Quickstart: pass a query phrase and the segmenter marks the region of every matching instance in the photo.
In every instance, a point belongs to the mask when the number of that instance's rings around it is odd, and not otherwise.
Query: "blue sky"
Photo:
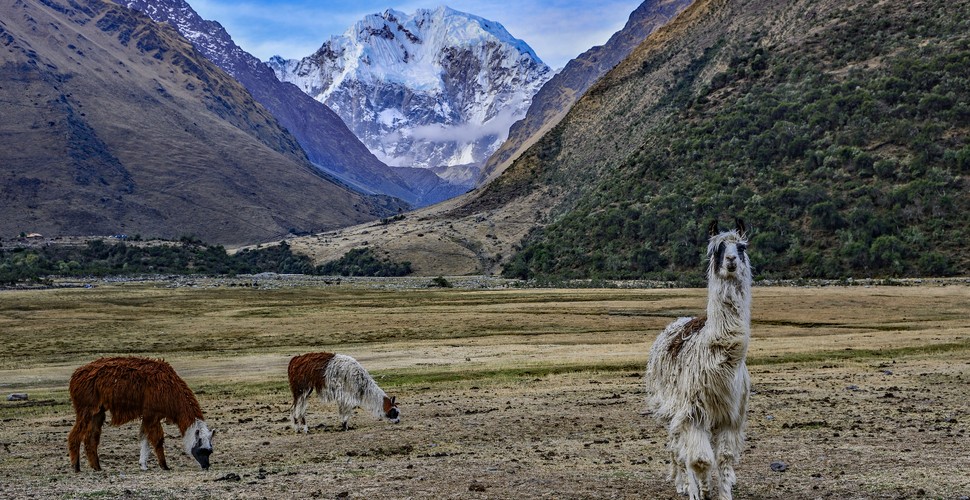
[[[631,13],[643,0],[431,0],[426,1],[396,0],[374,1],[368,0],[322,1],[300,0],[186,0],[203,18],[220,22],[239,46],[264,61],[274,54],[288,58],[301,58],[310,54],[332,35],[338,35],[367,14],[382,12],[389,8],[411,14],[418,8],[433,8],[443,5],[501,23],[513,36],[527,42],[545,63],[556,70],[588,48],[605,43],[612,34],[622,28]]]

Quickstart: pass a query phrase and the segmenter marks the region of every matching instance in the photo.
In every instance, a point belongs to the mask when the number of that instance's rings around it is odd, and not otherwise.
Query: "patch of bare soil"
[[[293,251],[310,256],[317,264],[338,259],[354,248],[371,247],[380,255],[397,262],[411,262],[415,274],[425,276],[443,275],[498,274],[507,259],[515,253],[515,245],[545,218],[551,207],[550,198],[541,192],[512,200],[500,210],[486,210],[466,215],[446,214],[460,204],[454,200],[406,214],[402,219],[392,218],[314,235],[287,239]]]
[[[179,440],[167,426],[171,471],[160,471],[152,458],[150,471],[138,470],[137,427],[106,428],[101,451],[104,472],[70,473],[64,444],[73,418],[65,404],[32,418],[4,418],[4,444],[0,492],[5,498],[100,497],[334,498],[344,494],[359,498],[677,498],[665,477],[664,430],[642,412],[641,373],[598,373],[592,372],[499,382],[485,381],[397,389],[403,413],[402,423],[395,425],[358,413],[349,432],[340,432],[334,408],[314,401],[309,412],[310,434],[297,436],[288,426],[287,396],[282,389],[240,400],[221,394],[200,395],[218,437],[211,470],[202,471],[178,449]],[[749,416],[749,447],[738,470],[737,498],[958,498],[970,494],[970,481],[963,472],[968,466],[966,395],[968,368],[922,359],[872,364],[852,363],[813,369],[796,366],[754,367],[755,388]],[[771,468],[780,461],[788,469],[780,473]]]

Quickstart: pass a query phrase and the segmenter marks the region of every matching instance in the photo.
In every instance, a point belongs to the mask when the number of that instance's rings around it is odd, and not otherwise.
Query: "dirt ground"
[[[4,350],[0,357],[0,394],[29,393],[29,401],[0,402],[0,498],[680,498],[666,478],[665,430],[643,412],[642,373],[650,343],[663,325],[679,315],[699,314],[704,306],[704,290],[405,290],[341,286],[254,290],[223,286],[172,288],[163,283],[104,284],[89,289],[0,291],[0,321]],[[970,402],[970,282],[898,287],[755,287],[750,363],[754,391],[749,409],[747,449],[741,458],[735,499],[969,498],[970,494]],[[181,449],[176,427],[166,426],[166,448],[171,471],[160,471],[153,456],[147,472],[139,470],[137,425],[105,428],[100,450],[103,472],[70,471],[65,441],[74,419],[66,389],[72,369],[101,355],[152,355],[166,358],[196,392],[211,428],[216,430],[212,467],[204,472]],[[399,425],[377,420],[359,410],[346,433],[339,430],[335,407],[312,400],[308,414],[309,435],[297,435],[290,427],[285,365],[291,355],[318,349],[356,356],[388,393],[397,396],[403,417]]]

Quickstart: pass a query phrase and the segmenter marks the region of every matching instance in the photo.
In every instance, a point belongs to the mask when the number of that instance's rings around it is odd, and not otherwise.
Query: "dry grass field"
[[[677,316],[698,314],[705,306],[705,289],[431,289],[341,284],[287,287],[241,287],[219,282],[176,287],[164,282],[96,283],[94,287],[0,292],[0,498],[679,498],[666,477],[665,430],[643,414],[642,373],[650,343],[664,325]],[[739,466],[736,499],[968,498],[970,488],[970,284],[965,280],[916,286],[830,287],[755,287],[750,365],[754,392],[749,410],[748,447]],[[68,377],[77,366],[104,355],[143,355],[166,358],[195,391],[216,434],[211,469],[203,471],[181,451],[176,427],[166,425],[170,471],[161,471],[152,456],[148,471],[140,471],[137,424],[105,428],[100,451],[104,472],[70,471],[65,440],[74,418],[67,392]],[[348,432],[339,431],[336,407],[312,400],[308,414],[309,435],[297,435],[289,428],[286,365],[292,355],[318,349],[354,355],[399,402],[403,422],[394,426],[358,411]],[[7,393],[28,392],[28,401],[7,402]],[[771,470],[777,461],[786,464],[782,473]]]

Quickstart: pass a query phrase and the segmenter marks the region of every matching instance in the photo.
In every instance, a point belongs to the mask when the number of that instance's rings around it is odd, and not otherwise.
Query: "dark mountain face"
[[[693,0],[646,0],[631,14],[624,28],[613,35],[604,45],[593,47],[569,62],[563,69],[541,87],[534,97],[525,118],[515,123],[510,131],[508,140],[486,162],[479,181],[483,183],[501,173],[515,157],[522,152],[524,146],[535,140],[540,133],[555,125],[594,82],[624,59],[655,30],[668,22],[690,4]]]
[[[297,139],[311,161],[322,170],[361,192],[384,194],[402,199],[410,204],[420,206],[438,200],[427,196],[430,191],[446,187],[448,183],[438,180],[435,187],[428,189],[425,179],[415,180],[386,165],[373,155],[345,124],[340,117],[324,104],[317,101],[292,84],[280,82],[270,68],[236,45],[220,23],[203,19],[183,0],[130,0],[124,3],[131,8],[143,12],[158,22],[168,23],[189,39],[200,53],[234,77]]]
[[[238,83],[198,53],[178,33],[128,9],[100,0],[21,0],[0,5],[0,180],[0,233],[8,235],[34,231],[52,235],[139,233],[147,237],[196,236],[208,242],[230,244],[264,241],[292,231],[324,230],[380,217],[401,208],[381,199],[357,195],[321,176],[310,164],[299,143]]]

